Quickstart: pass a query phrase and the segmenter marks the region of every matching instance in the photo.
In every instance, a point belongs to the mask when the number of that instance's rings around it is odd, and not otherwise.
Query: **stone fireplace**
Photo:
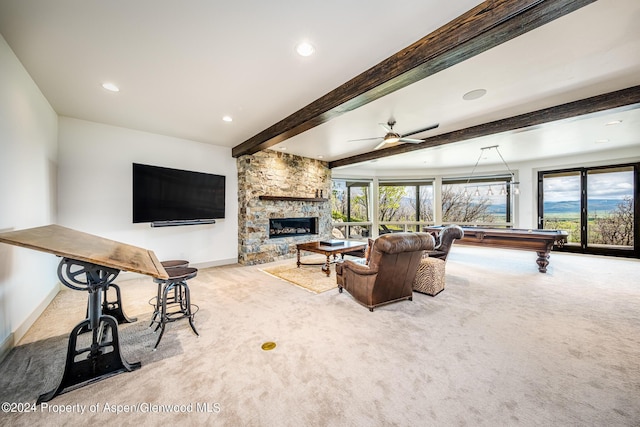
[[[238,263],[246,265],[259,264],[294,257],[297,244],[331,238],[331,204],[328,198],[331,187],[331,172],[326,162],[292,155],[270,150],[265,150],[254,154],[242,156],[237,159],[238,177],[238,200],[239,204],[238,221]]]
[[[300,236],[312,234],[317,234],[317,217],[304,217],[300,218],[273,218],[269,219],[269,239],[293,236]]]

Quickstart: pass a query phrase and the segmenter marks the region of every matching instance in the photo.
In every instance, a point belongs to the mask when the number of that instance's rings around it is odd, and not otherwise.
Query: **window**
[[[569,242],[564,248],[569,251],[630,256],[636,256],[640,253],[635,245],[638,237],[637,222],[638,184],[639,180],[638,175],[639,164],[631,164],[540,172],[538,180],[539,196],[538,210],[539,216],[539,228],[550,229],[563,229],[570,233]]]
[[[429,181],[380,181],[378,188],[378,213],[379,233],[383,233],[403,231],[420,231],[422,225],[433,221],[433,183]]]
[[[512,214],[513,202],[511,180],[512,176],[495,176],[493,177],[480,177],[469,180],[465,178],[443,180],[442,193],[442,223],[454,223],[462,225],[512,226]]]
[[[333,237],[338,239],[351,238],[368,238],[371,234],[371,227],[370,218],[371,182],[366,180],[354,180],[334,179],[332,182],[332,192],[331,196],[332,210],[332,217],[334,222]]]
[[[542,197],[543,202],[538,205],[543,209],[539,214],[538,227],[544,229],[556,229],[568,231],[569,235],[567,245],[581,245],[581,174],[579,170],[572,170],[570,171],[552,172],[544,173],[541,178],[539,193]]]

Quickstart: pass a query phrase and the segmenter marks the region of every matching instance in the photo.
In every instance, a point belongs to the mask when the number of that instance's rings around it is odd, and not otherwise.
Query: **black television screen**
[[[225,176],[212,174],[133,163],[133,223],[173,221],[186,221],[224,218],[225,212]]]

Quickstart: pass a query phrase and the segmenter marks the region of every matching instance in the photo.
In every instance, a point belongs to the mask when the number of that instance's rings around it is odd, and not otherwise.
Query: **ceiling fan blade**
[[[356,139],[353,139],[347,141],[349,142],[362,141],[373,140],[382,139],[382,137],[371,137],[373,138]]]
[[[383,123],[379,123],[379,124],[387,133],[392,132],[392,130],[388,125],[388,124]]]
[[[438,127],[439,127],[439,123],[437,123],[424,128],[420,129],[410,132],[406,133],[402,135],[403,138],[407,136],[409,136],[423,132],[434,129]]]
[[[386,143],[386,142],[387,141],[383,140],[375,147],[374,146],[374,150],[377,150],[383,147]]]
[[[418,139],[404,138],[400,138],[399,142],[413,143],[415,144],[424,142],[424,140]]]

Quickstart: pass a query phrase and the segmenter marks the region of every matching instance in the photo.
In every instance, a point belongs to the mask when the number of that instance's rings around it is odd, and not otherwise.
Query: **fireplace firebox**
[[[313,234],[318,234],[318,217],[302,217],[298,218],[273,218],[269,220],[269,238],[275,238],[293,236],[299,236]]]

